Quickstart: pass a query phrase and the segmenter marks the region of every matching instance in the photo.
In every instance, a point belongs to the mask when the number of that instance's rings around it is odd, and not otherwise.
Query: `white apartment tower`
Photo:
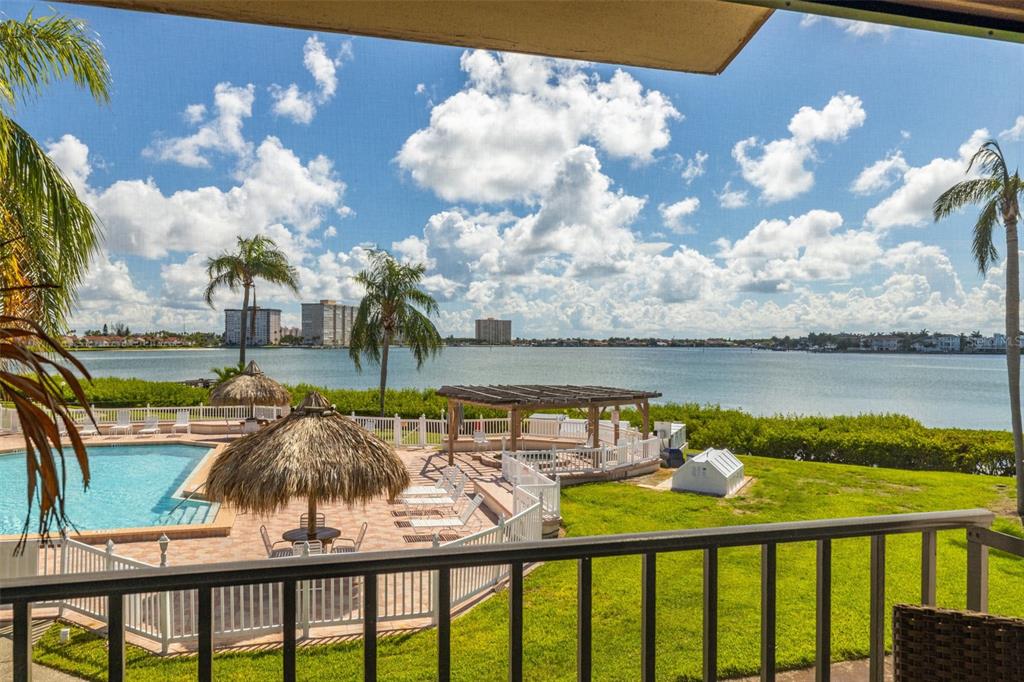
[[[247,329],[247,345],[270,345],[279,343],[281,336],[281,309],[257,308],[255,312],[255,326],[250,329],[252,322],[252,309],[248,310]],[[239,345],[241,332],[241,317],[242,311],[238,309],[225,309],[224,343],[228,345]]]
[[[333,300],[324,300],[314,303],[303,303],[301,307],[301,333],[304,343],[311,345],[334,346],[349,346],[357,308],[356,306],[340,304]]]

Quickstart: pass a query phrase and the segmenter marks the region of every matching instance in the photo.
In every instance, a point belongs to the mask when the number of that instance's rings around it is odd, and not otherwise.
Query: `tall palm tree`
[[[365,289],[365,294],[359,305],[353,324],[349,353],[358,371],[362,370],[361,360],[363,356],[380,366],[379,407],[380,415],[385,416],[385,399],[390,345],[400,339],[408,345],[420,369],[428,357],[436,355],[442,349],[442,339],[429,316],[439,312],[435,299],[419,287],[426,270],[423,264],[409,265],[400,263],[384,250],[371,252],[369,266],[352,278]]]
[[[76,290],[101,239],[99,222],[39,144],[12,118],[18,106],[36,98],[45,87],[58,80],[69,79],[86,90],[100,103],[109,100],[110,73],[99,42],[88,32],[83,21],[56,15],[35,18],[31,13],[23,20],[0,20],[0,309],[5,315],[32,318],[52,333],[61,333],[68,313],[75,300]]]
[[[983,274],[998,260],[998,252],[992,236],[996,226],[1002,223],[1006,244],[1005,328],[1007,348],[1006,353],[1011,417],[1015,454],[1018,514],[1024,517],[1024,432],[1022,428],[1020,386],[1020,296],[1018,240],[1017,227],[1020,216],[1019,196],[1024,192],[1024,185],[1017,169],[1011,174],[997,141],[989,140],[983,144],[971,159],[966,173],[977,167],[978,177],[963,181],[947,190],[934,202],[933,212],[936,222],[967,205],[981,204],[982,208],[974,227],[972,251],[978,269]]]
[[[224,253],[207,259],[207,273],[209,280],[204,296],[207,304],[213,307],[213,297],[217,290],[225,287],[235,293],[240,286],[244,291],[240,323],[239,366],[244,366],[247,341],[247,316],[251,292],[253,297],[249,330],[255,327],[256,314],[255,295],[255,281],[260,279],[272,284],[283,285],[298,294],[298,276],[295,268],[289,264],[287,256],[279,250],[272,239],[259,235],[249,238],[237,237],[237,251]]]

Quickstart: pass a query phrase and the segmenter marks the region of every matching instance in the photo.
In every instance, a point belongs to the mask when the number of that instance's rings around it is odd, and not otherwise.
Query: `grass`
[[[1013,509],[1013,479],[938,472],[920,472],[744,457],[748,474],[758,479],[743,497],[728,500],[650,490],[629,482],[586,485],[564,489],[562,507],[567,533],[573,536],[808,519],[983,507],[1006,513]],[[566,680],[575,679],[576,569],[572,562],[547,563],[527,577],[525,588],[525,679]],[[601,680],[633,680],[640,674],[640,560],[636,557],[594,559],[594,671]],[[658,679],[698,680],[701,674],[701,555],[691,552],[658,556]],[[719,669],[722,676],[757,673],[759,657],[759,550],[755,548],[720,549]],[[814,655],[814,546],[803,543],[780,546],[778,558],[778,661],[781,669],[810,666]],[[833,656],[837,659],[861,658],[868,653],[868,540],[833,541]],[[453,622],[452,640],[453,676],[461,680],[499,680],[507,678],[507,596],[502,592]],[[75,628],[70,644],[60,645],[55,627],[36,645],[35,661],[93,680],[105,679],[106,646],[102,639]],[[391,680],[428,680],[435,677],[436,633],[431,631],[380,640],[379,678]],[[891,537],[887,544],[887,604],[919,600],[919,535]],[[361,675],[362,644],[358,642],[299,649],[299,679],[352,679]],[[939,533],[938,604],[956,608],[965,606],[966,555],[963,531]],[[993,552],[990,561],[990,611],[1005,615],[1024,616],[1019,586],[1024,582],[1024,561]],[[214,673],[217,680],[275,679],[281,675],[280,651],[250,654],[228,653],[215,656]],[[195,658],[163,659],[128,647],[128,680],[192,680],[196,674]],[[1005,516],[996,521],[996,529],[1021,535],[1020,523]]]

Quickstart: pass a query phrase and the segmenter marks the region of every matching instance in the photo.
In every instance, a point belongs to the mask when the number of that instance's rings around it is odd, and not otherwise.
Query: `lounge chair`
[[[117,410],[117,420],[115,424],[110,426],[109,433],[113,435],[114,434],[123,433],[129,435],[133,434],[133,426],[130,417],[129,410]]]
[[[191,429],[189,413],[187,410],[179,410],[176,414],[175,422],[171,426],[171,434],[176,433],[179,429],[183,429],[185,433],[189,434],[191,433]]]
[[[160,430],[158,418],[154,416],[145,418],[143,426],[138,430],[138,435],[152,435],[159,434]]]
[[[363,522],[358,533],[356,538],[344,538],[340,537],[335,539],[332,545],[331,553],[334,554],[358,552],[367,530],[368,525],[367,522]]]
[[[485,448],[490,442],[487,438],[485,433],[482,429],[474,430],[473,437],[474,444],[477,448],[481,449]]]
[[[468,476],[455,466],[450,466],[443,471],[441,479],[433,485],[413,486],[402,491],[398,498],[427,497],[451,497],[460,480],[465,477],[468,481]]]
[[[95,424],[88,420],[84,420],[81,422],[76,422],[76,429],[80,436],[98,436],[100,433]]]
[[[318,528],[322,528],[326,526],[325,514],[318,511],[315,515],[315,526]],[[309,517],[308,513],[302,513],[300,516],[299,528],[308,528],[308,521]]]
[[[480,524],[479,520],[474,521],[473,517],[475,512],[483,502],[483,497],[478,493],[468,505],[457,516],[440,518],[415,518],[408,521],[413,529],[438,529],[461,530],[473,527],[479,528]]]
[[[322,541],[318,540],[305,540],[301,541],[293,542],[293,556],[304,556],[306,547],[308,546],[308,555],[319,555],[324,554],[323,545]]]
[[[265,525],[261,525],[260,532],[267,554],[267,558],[277,558],[294,556],[294,550],[291,544],[283,540],[274,542],[270,540],[269,534]]]
[[[399,501],[406,507],[406,514],[410,516],[416,513],[420,513],[424,511],[432,511],[433,508],[442,507],[454,507],[462,498],[468,478],[468,476],[460,479],[453,489],[445,496],[419,497],[411,497],[403,498]]]

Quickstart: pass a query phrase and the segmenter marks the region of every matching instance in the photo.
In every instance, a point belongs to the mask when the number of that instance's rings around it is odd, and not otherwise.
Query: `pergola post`
[[[510,451],[517,452],[521,433],[521,421],[519,409],[513,409],[509,411],[510,427]]]
[[[456,402],[450,399],[448,401],[448,465],[454,465],[454,460],[455,444],[457,437],[457,425]]]
[[[645,440],[649,437],[650,426],[649,419],[649,401],[645,399],[638,404],[642,417],[642,439]]]
[[[590,406],[588,414],[588,440],[590,444],[590,447],[599,447],[599,408],[595,406]]]

